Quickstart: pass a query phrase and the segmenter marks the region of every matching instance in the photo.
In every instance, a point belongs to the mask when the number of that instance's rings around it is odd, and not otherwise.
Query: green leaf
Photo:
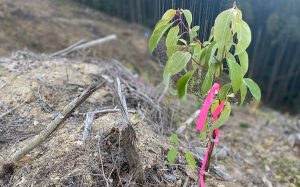
[[[206,131],[204,130],[202,131],[200,131],[200,133],[201,141],[204,142],[206,141]]]
[[[205,63],[203,64],[208,64],[211,58],[214,54],[212,54],[213,49],[215,53],[216,47],[214,47],[216,43],[215,41],[211,43],[204,49],[206,50],[205,57]]]
[[[173,164],[176,158],[177,152],[177,148],[174,147],[172,148],[168,151],[167,158],[168,162],[171,164]]]
[[[252,95],[256,100],[258,102],[260,101],[261,97],[261,91],[259,87],[252,79],[248,78],[244,78],[244,80],[243,80],[246,85],[249,89]]]
[[[242,20],[242,13],[237,7],[236,11],[237,9],[237,14],[234,19],[232,25],[232,31],[234,34],[238,32],[240,29],[241,24],[240,24]]]
[[[234,56],[235,55],[233,55],[229,52],[226,53],[226,58],[227,58],[232,61],[236,61],[236,60]]]
[[[202,95],[203,96],[207,94],[207,93],[210,89],[212,85],[213,80],[213,76],[212,69],[211,66],[206,74],[205,78],[203,82],[201,91]]]
[[[187,45],[187,42],[183,39],[179,39],[179,41],[183,43],[185,45]]]
[[[197,33],[197,32],[191,29],[190,31],[189,29],[189,31],[190,42],[193,42],[194,38],[196,38],[198,34]]]
[[[219,99],[222,101],[224,101],[229,90],[230,90],[231,86],[231,84],[229,83],[224,85],[223,85],[221,89],[220,90],[219,95]]]
[[[154,50],[157,46],[160,40],[163,35],[171,25],[171,23],[167,23],[170,21],[167,21],[163,20],[159,22],[153,32],[150,38],[149,43],[149,48],[151,53],[153,53]]]
[[[237,35],[238,42],[236,46],[235,53],[237,55],[238,55],[246,50],[250,44],[251,40],[251,31],[248,25],[245,21],[242,20],[240,24],[240,26],[238,30]]]
[[[175,16],[176,12],[177,11],[173,9],[169,9],[169,11],[168,9],[162,17],[161,20],[170,20]]]
[[[225,106],[222,112],[217,120],[212,126],[211,128],[213,128],[210,130],[213,130],[217,128],[220,128],[228,119],[230,115],[231,109],[230,103],[228,102],[226,102]]]
[[[204,65],[206,61],[205,60],[207,52],[206,48],[202,48],[200,56],[200,64],[203,65]]]
[[[193,55],[193,59],[194,59],[198,62],[200,62],[201,59],[200,58],[202,53],[204,49],[202,49],[201,45],[197,43],[195,47]]]
[[[248,55],[246,51],[242,52],[242,53],[238,55],[240,63],[242,70],[243,76],[247,73],[248,69],[249,60]]]
[[[174,134],[169,137],[169,141],[176,144],[177,146],[179,144],[179,140],[177,135],[175,134]]]
[[[202,45],[203,45],[203,47],[207,47],[209,45],[214,42],[210,42],[210,41],[204,41]],[[215,43],[215,42],[214,43]]]
[[[243,80],[240,90],[241,97],[241,101],[240,105],[242,105],[243,104],[247,94],[247,87],[244,81],[245,80]]]
[[[180,99],[184,98],[185,94],[186,96],[187,91],[188,83],[190,79],[193,74],[193,72],[190,72],[180,78],[177,83],[177,87],[178,95]]]
[[[179,30],[179,26],[174,26],[176,27],[171,28],[168,33],[166,40],[166,44],[167,52],[168,57],[172,56],[176,51],[178,47],[177,44],[179,38],[178,36]]]
[[[171,28],[168,33],[166,40],[166,46],[167,48],[176,44],[177,44],[178,38],[179,40],[178,35],[179,31],[179,27],[178,25],[176,26]]]
[[[174,75],[178,73],[183,70],[186,66],[186,64],[190,61],[191,57],[191,55],[189,52],[181,51],[177,51],[169,58],[164,70],[164,80],[167,81],[168,81],[169,76]]]
[[[197,32],[200,28],[200,26],[195,26],[191,29]]]
[[[215,45],[214,45],[211,50],[210,55],[209,61],[208,62],[209,64],[216,63],[217,62],[215,58],[217,58],[215,56],[216,50],[217,52],[217,47],[219,46]]]
[[[177,50],[178,52],[179,46],[180,45],[172,45],[174,46],[169,46],[167,49],[167,55],[169,59]]]
[[[213,102],[211,106],[211,113],[219,106],[219,102],[218,99],[214,99],[216,100],[213,100]]]
[[[200,27],[198,26],[194,26],[191,30],[190,28],[189,34],[190,42],[193,42],[194,38],[196,38],[198,35],[197,31],[198,31]]]
[[[242,69],[240,65],[234,61],[227,59],[228,64],[229,68],[229,75],[231,80],[231,84],[234,92],[235,94],[240,88],[243,80],[243,76]]]
[[[189,10],[185,9],[187,10],[183,10],[183,13],[185,17],[188,24],[189,28],[191,27],[192,19],[192,14]]]
[[[230,27],[230,25],[233,19],[236,15],[237,13],[235,9],[233,8],[224,11],[218,15],[215,21],[214,28],[213,32],[214,40],[217,41],[219,49],[222,49],[223,47],[229,39],[231,34]]]
[[[222,67],[221,69],[221,64],[218,63],[214,65],[216,66],[215,75],[217,77],[221,77]],[[223,65],[222,64],[222,66],[223,66]]]
[[[186,160],[188,164],[191,169],[195,169],[196,165],[196,162],[194,157],[192,153],[190,152],[186,152],[185,155]]]

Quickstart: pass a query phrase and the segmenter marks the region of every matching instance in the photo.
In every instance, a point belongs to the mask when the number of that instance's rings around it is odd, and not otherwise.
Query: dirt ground
[[[155,72],[160,71],[157,67],[152,65],[151,61],[154,61],[150,57],[147,46],[147,39],[143,34],[149,30],[138,25],[128,23],[82,6],[70,0],[18,0],[14,1],[6,0],[0,0],[0,44],[0,56],[8,55],[17,50],[27,49],[36,52],[49,54],[65,48],[78,41],[83,39],[88,41],[116,33],[118,40],[91,49],[79,51],[81,56],[88,56],[111,57],[124,63],[129,67],[147,78]],[[152,76],[151,80],[156,80]]]
[[[118,75],[124,80],[123,85],[129,107],[136,112],[129,114],[133,122],[141,121],[135,128],[138,138],[138,146],[142,159],[148,185],[157,186],[197,186],[197,170],[190,170],[184,160],[182,152],[172,167],[168,164],[165,157],[172,145],[167,138],[175,132],[192,113],[200,107],[201,101],[191,95],[188,100],[179,101],[171,90],[159,106],[156,102],[162,89],[152,85],[160,80],[161,67],[153,62],[147,51],[147,40],[144,36],[146,29],[115,19],[68,1],[48,0],[18,0],[14,1],[0,0],[0,7],[0,54],[9,58],[0,58],[0,116],[10,111],[6,116],[0,118],[0,163],[5,163],[14,152],[23,146],[50,123],[68,103],[94,81],[101,79],[104,74],[113,79]],[[0,180],[0,186],[105,186],[107,182],[112,186],[133,185],[127,164],[119,145],[119,139],[122,129],[120,113],[100,113],[95,116],[91,134],[86,142],[82,141],[86,113],[101,110],[112,109],[116,107],[114,92],[110,86],[104,85],[70,116],[63,126],[44,143],[18,162],[13,175]],[[266,186],[291,187],[300,186],[300,145],[293,145],[290,140],[293,135],[300,133],[300,118],[290,116],[262,107],[258,108],[249,104],[242,108],[234,107],[232,117],[220,130],[221,138],[214,157],[214,166],[228,175],[226,180],[211,171],[207,179],[207,186],[225,187],[246,186]],[[20,51],[9,55],[14,51],[25,48],[38,52],[50,54],[82,39],[92,40],[110,34],[117,34],[119,40],[91,49],[81,51],[66,58],[50,58],[46,55],[37,55],[27,51]],[[203,146],[199,141],[199,136],[194,131],[194,122],[179,136],[181,149],[188,149],[202,159],[204,151]],[[122,64],[126,65],[130,70],[126,69]],[[198,159],[196,165],[201,166]],[[110,56],[118,61],[111,60]]]
[[[168,127],[164,120],[169,118],[168,112],[153,104],[155,99],[151,96],[145,100],[139,100],[141,93],[150,93],[149,88],[139,82],[139,78],[133,74],[125,74],[128,70],[115,60],[107,61],[94,61],[86,63],[81,61],[63,58],[49,58],[45,56],[37,56],[25,51],[16,53],[12,57],[1,59],[1,79],[3,83],[1,87],[1,113],[6,115],[2,116],[0,129],[1,135],[1,152],[0,163],[6,163],[14,152],[25,145],[49,123],[53,120],[66,105],[86,87],[96,80],[106,77],[113,79],[118,75],[124,82],[124,84],[134,85],[139,88],[135,91],[131,89],[127,94],[128,108],[137,111],[130,116],[133,123],[142,121],[135,126],[138,141],[137,146],[141,155],[148,185],[159,186],[181,186],[185,183],[190,186],[197,184],[197,170],[190,170],[183,160],[181,153],[177,164],[170,166],[165,159],[166,153],[172,146],[162,129]],[[24,157],[18,162],[13,175],[1,179],[1,185],[7,186],[104,186],[106,181],[112,186],[133,185],[123,153],[120,147],[120,134],[122,130],[121,115],[117,113],[101,113],[94,118],[92,132],[87,141],[82,140],[86,112],[96,111],[115,108],[114,93],[112,89],[105,84],[69,117],[62,127],[57,130],[47,141]],[[229,181],[215,181],[211,175],[207,184],[229,184],[226,186],[237,186]],[[157,119],[158,114],[162,115]]]

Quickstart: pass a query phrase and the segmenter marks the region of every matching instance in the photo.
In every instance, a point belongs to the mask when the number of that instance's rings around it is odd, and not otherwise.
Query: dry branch
[[[69,52],[75,48],[75,47],[79,46],[87,41],[83,40],[81,40],[73,44],[66,48],[56,52],[50,55],[51,57],[63,55]]]
[[[63,56],[68,54],[74,51],[81,49],[83,49],[95,46],[96,45],[102,44],[110,41],[113,40],[117,39],[117,36],[115,35],[110,35],[103,38],[98,39],[88,42],[83,41],[85,40],[81,40],[64,49],[54,53],[51,55],[50,55],[51,57],[58,56]]]
[[[106,37],[91,41],[81,45],[74,48],[73,50],[77,50],[85,48],[87,48],[97,45],[108,42],[112,40],[118,39],[117,38],[117,36],[115,35],[108,35],[110,36],[106,36]]]
[[[11,162],[15,162],[21,159],[21,158],[32,150],[39,145],[50,135],[65,121],[74,110],[75,109],[79,106],[94,92],[104,83],[102,82],[97,82],[88,87],[80,96],[76,98],[66,106],[65,106],[63,110],[41,133],[37,135],[28,143],[22,148],[15,153],[11,158]]]

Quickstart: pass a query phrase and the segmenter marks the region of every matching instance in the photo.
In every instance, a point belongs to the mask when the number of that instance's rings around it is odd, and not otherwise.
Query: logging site
[[[300,0],[274,0],[270,1],[250,0],[42,0],[0,0],[0,187],[194,187],[300,187]]]

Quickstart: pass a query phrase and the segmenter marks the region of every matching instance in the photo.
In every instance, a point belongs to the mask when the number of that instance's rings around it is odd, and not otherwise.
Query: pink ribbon
[[[220,113],[221,113],[224,107],[225,102],[224,104],[223,100],[221,103],[212,113],[214,120],[215,121],[217,121],[218,118]],[[219,139],[219,134],[218,129],[219,128],[215,129],[215,136],[216,134],[215,141],[216,139],[215,144],[216,146],[216,142],[217,143]]]
[[[209,109],[213,101],[214,96],[216,91],[219,91],[220,89],[220,85],[218,83],[214,83],[214,84],[208,93],[206,98],[205,99],[202,109],[201,108],[199,116],[198,118],[196,130],[201,131],[204,129],[204,125],[206,120]]]
[[[204,130],[204,126],[207,116],[209,109],[213,101],[214,96],[216,91],[219,91],[220,89],[220,85],[217,83],[215,83],[210,90],[206,98],[205,99],[202,109],[201,109],[197,123],[197,130]],[[206,151],[202,164],[200,172],[200,187],[205,187],[204,178],[206,164],[208,160],[208,157],[210,150],[209,151],[210,146]],[[217,107],[212,113],[214,121],[215,121],[218,119],[219,115],[222,111],[224,107],[224,102],[221,102],[221,104],[217,106]],[[219,139],[219,134],[218,129],[215,129],[215,135],[216,135],[214,144],[216,145],[216,144]]]

